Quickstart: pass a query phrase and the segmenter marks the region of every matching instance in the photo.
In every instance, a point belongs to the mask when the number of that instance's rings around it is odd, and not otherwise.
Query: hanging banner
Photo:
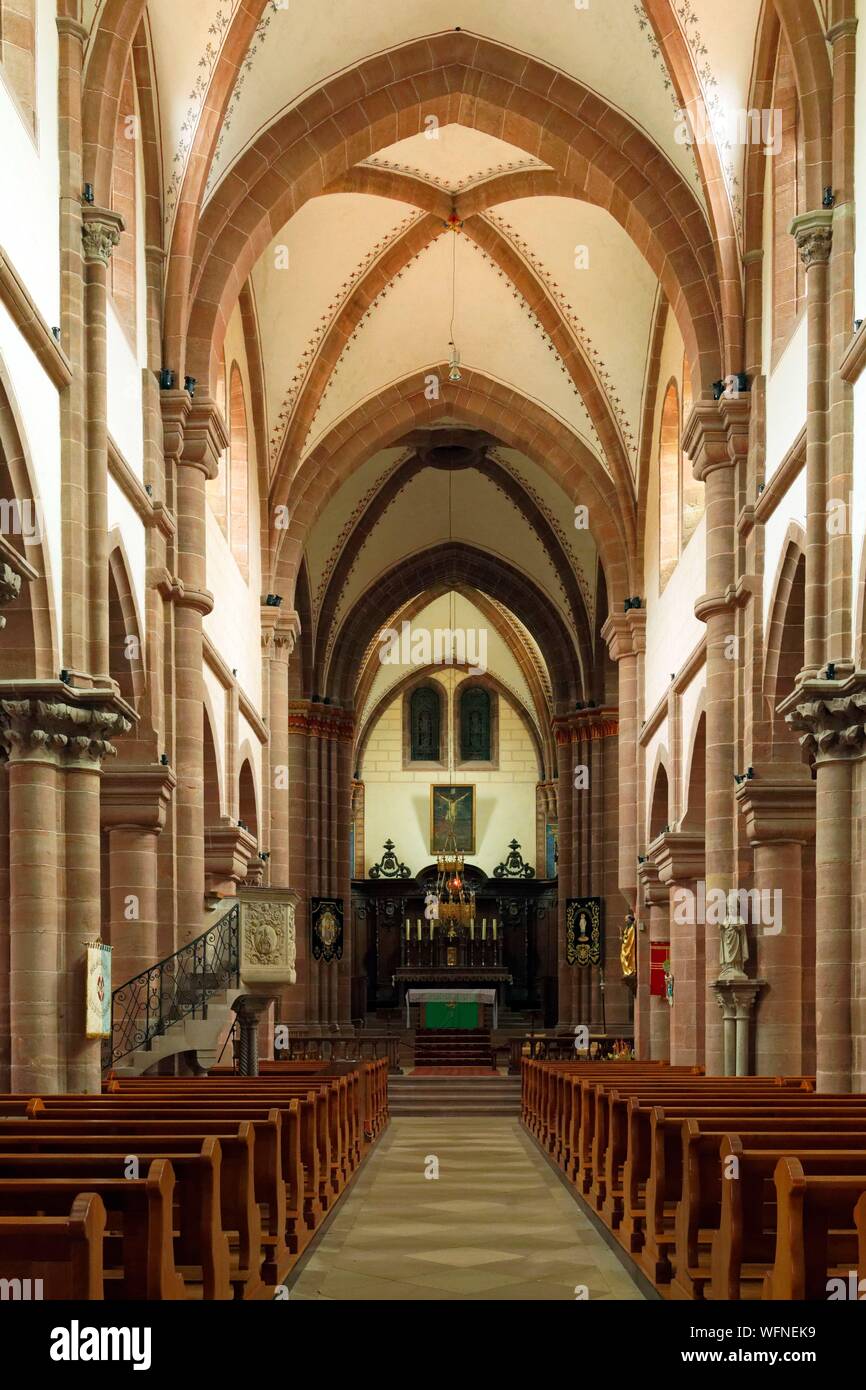
[[[669,962],[670,946],[669,942],[651,942],[650,947],[650,996],[665,998],[667,993],[666,976],[666,968]]]
[[[566,899],[566,958],[568,964],[581,967],[600,966],[603,962],[602,899],[593,898]]]
[[[343,899],[310,898],[311,926],[311,946],[313,958],[327,962],[341,959],[343,952]]]
[[[112,1031],[111,984],[111,946],[100,941],[85,942],[86,958],[86,1007],[85,1030],[86,1037],[92,1039],[109,1037]]]

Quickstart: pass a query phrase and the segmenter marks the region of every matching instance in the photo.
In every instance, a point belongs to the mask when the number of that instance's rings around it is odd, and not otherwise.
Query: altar
[[[410,1028],[410,1008],[414,1003],[420,1006],[443,1005],[440,1016],[444,1021],[437,1021],[434,1013],[432,1022],[425,1018],[424,1027],[478,1028],[478,1005],[492,1006],[494,1030],[498,1025],[498,997],[496,989],[441,989],[409,988],[405,993],[406,1027]],[[457,1020],[467,1015],[461,1011],[467,1010],[475,1005],[475,1021],[470,1023]],[[453,1011],[454,1021],[449,1021],[447,1015]]]

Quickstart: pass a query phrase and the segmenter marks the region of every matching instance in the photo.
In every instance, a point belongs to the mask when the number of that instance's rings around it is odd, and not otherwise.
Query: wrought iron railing
[[[103,1044],[103,1069],[108,1069],[130,1053],[141,1048],[149,1049],[154,1038],[163,1035],[171,1025],[186,1017],[206,1019],[209,999],[216,993],[239,983],[239,935],[240,905],[236,904],[201,935],[164,960],[154,965],[120,986],[112,994],[112,1035]]]

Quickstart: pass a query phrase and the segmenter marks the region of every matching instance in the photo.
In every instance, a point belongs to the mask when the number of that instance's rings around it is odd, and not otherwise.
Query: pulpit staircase
[[[180,1054],[192,1054],[194,1066],[206,1071],[218,1061],[219,1047],[234,1019],[233,1002],[244,993],[240,985],[239,930],[240,906],[236,901],[198,937],[112,992],[112,1036],[103,1042],[102,1068],[120,1077],[138,1076],[162,1060]]]

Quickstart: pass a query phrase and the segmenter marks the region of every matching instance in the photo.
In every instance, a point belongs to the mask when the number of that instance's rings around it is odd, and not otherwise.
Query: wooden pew
[[[102,1257],[106,1214],[101,1199],[96,1194],[80,1194],[72,1201],[68,1216],[37,1217],[29,1216],[0,1216],[0,1278],[25,1281],[39,1279],[43,1280],[42,1297],[50,1300],[101,1301],[104,1296]]]
[[[229,1275],[230,1263],[228,1239],[221,1226],[220,1191],[221,1150],[219,1140],[211,1137],[203,1140],[198,1152],[136,1153],[140,1165],[150,1165],[159,1160],[169,1160],[174,1171],[177,1232],[175,1239],[175,1266],[184,1279],[186,1297],[192,1296],[198,1284],[204,1300],[230,1300],[233,1296]],[[78,1180],[78,1191],[86,1190],[88,1178],[125,1177],[127,1155],[82,1149],[78,1152],[0,1154],[0,1179],[61,1177]]]
[[[711,1257],[711,1282],[703,1293],[714,1301],[760,1297],[765,1276],[773,1265],[777,1235],[775,1194],[772,1181],[781,1158],[796,1157],[807,1176],[825,1176],[862,1175],[866,1170],[866,1132],[840,1137],[828,1134],[825,1142],[816,1143],[816,1135],[797,1132],[769,1147],[753,1147],[734,1134],[723,1136],[720,1147],[720,1163],[722,1171],[720,1223],[712,1238]],[[725,1165],[736,1161],[737,1177],[725,1178]],[[773,1200],[768,1201],[768,1187]]]
[[[116,1117],[124,1121],[164,1120],[167,1128],[173,1128],[175,1120],[217,1120],[225,1118],[235,1122],[250,1121],[254,1132],[254,1200],[259,1208],[262,1245],[265,1257],[262,1269],[265,1284],[276,1285],[285,1275],[289,1262],[289,1248],[286,1242],[287,1222],[286,1188],[282,1170],[283,1146],[282,1140],[283,1116],[279,1107],[235,1101],[209,1103],[204,1101],[160,1100],[146,1104],[117,1097],[103,1097],[69,1100],[58,1097],[47,1098],[36,1122],[41,1124],[46,1119],[76,1119],[85,1124],[91,1119]]]
[[[866,1160],[862,1162],[860,1174],[830,1175],[808,1175],[797,1157],[783,1157],[777,1163],[774,1178],[777,1208],[777,1231],[774,1264],[764,1280],[764,1298],[778,1300],[825,1300],[828,1294],[827,1279],[837,1269],[842,1277],[857,1270],[858,1251],[854,1212],[866,1191]]]
[[[170,1162],[159,1158],[150,1164],[145,1177],[136,1179],[120,1176],[102,1177],[92,1173],[70,1177],[50,1177],[0,1178],[0,1216],[60,1216],[83,1189],[100,1197],[106,1214],[103,1261],[105,1294],[110,1297],[115,1293],[123,1299],[168,1301],[184,1299],[184,1281],[175,1268],[172,1234],[174,1175]],[[118,1234],[120,1248],[117,1259],[106,1257]]]
[[[236,1297],[249,1298],[257,1296],[261,1290],[263,1254],[260,1215],[255,1200],[254,1169],[254,1129],[250,1120],[171,1120],[77,1119],[57,1120],[39,1117],[29,1120],[0,1120],[0,1153],[37,1152],[94,1149],[131,1154],[153,1150],[170,1153],[173,1142],[188,1150],[191,1138],[199,1142],[206,1137],[220,1138],[223,1158],[221,1192],[223,1229],[233,1238],[231,1277]]]
[[[669,1256],[673,1250],[674,1281],[672,1291],[676,1298],[701,1298],[711,1276],[710,1253],[712,1234],[720,1228],[722,1187],[719,1147],[723,1134],[735,1132],[746,1146],[766,1149],[774,1145],[773,1135],[795,1136],[802,1148],[821,1146],[828,1140],[834,1147],[842,1147],[848,1136],[866,1132],[866,1107],[860,1097],[821,1097],[795,1114],[789,1111],[747,1115],[734,1109],[726,1116],[718,1112],[680,1121],[681,1154],[679,1186],[668,1179],[668,1196],[677,1203],[672,1240],[668,1225],[663,1240],[656,1243],[656,1249],[663,1244]],[[653,1249],[648,1222],[647,1253]]]

